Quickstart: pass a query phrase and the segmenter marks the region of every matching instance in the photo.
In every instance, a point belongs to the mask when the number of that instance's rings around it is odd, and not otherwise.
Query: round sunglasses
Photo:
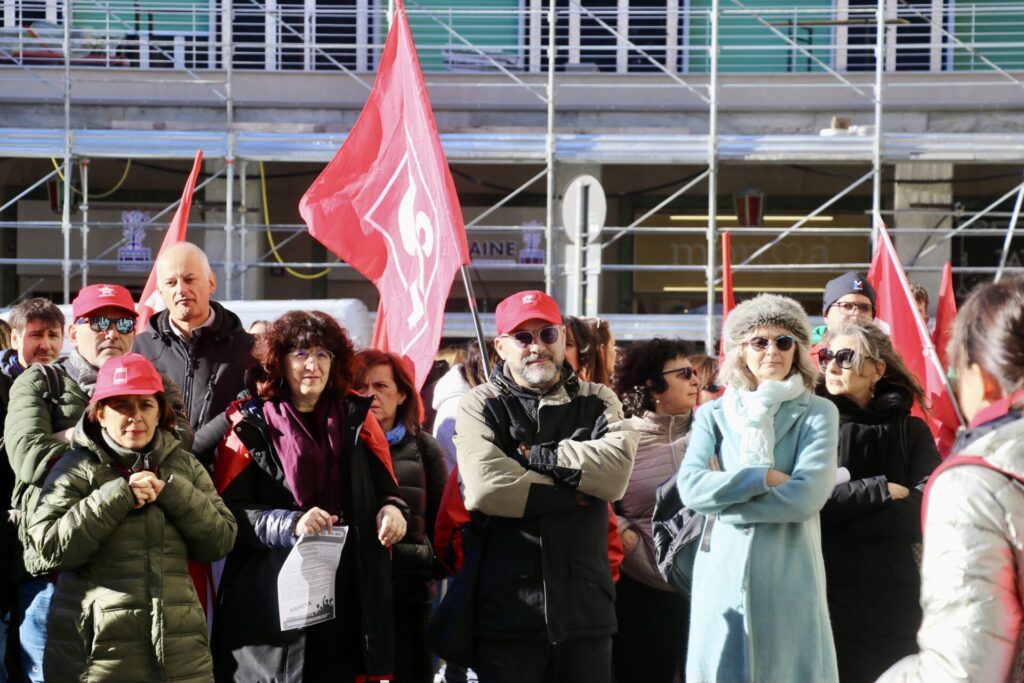
[[[112,318],[104,316],[93,316],[89,317],[78,317],[75,322],[77,325],[88,324],[91,330],[98,333],[106,332],[112,324],[120,334],[128,334],[134,331],[136,324],[136,319],[132,317]]]
[[[824,370],[833,359],[841,369],[851,369],[854,365],[856,352],[848,347],[834,352],[830,349],[819,349],[818,356],[821,367]]]
[[[774,339],[770,339],[762,336],[758,336],[751,339],[746,343],[761,351],[767,350],[769,346],[774,346],[779,352],[786,352],[793,348],[795,341],[794,337],[787,335],[780,335]]]
[[[513,339],[518,348],[526,348],[534,344],[535,338],[539,339],[539,342],[545,345],[552,345],[558,341],[560,334],[560,327],[555,325],[541,328],[536,334],[532,331],[524,330],[519,331],[512,334],[504,334],[499,336],[504,337],[509,337]]]

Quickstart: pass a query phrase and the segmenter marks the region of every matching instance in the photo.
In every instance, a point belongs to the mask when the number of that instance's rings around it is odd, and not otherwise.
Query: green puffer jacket
[[[167,483],[155,502],[134,510],[135,499],[127,483],[132,465],[141,465],[139,453],[112,446],[97,425],[82,420],[75,432],[75,448],[63,456],[46,478],[39,501],[28,523],[30,544],[49,569],[60,570],[48,620],[43,672],[48,683],[103,681],[107,683],[213,682],[213,671],[205,616],[188,572],[188,558],[207,563],[223,557],[233,548],[237,521],[218,496],[206,470],[169,432],[159,429],[148,455],[148,467]]]
[[[87,407],[91,395],[72,376],[76,366],[70,359],[62,359],[57,363],[61,384],[61,394],[55,402],[43,397],[50,392],[43,368],[32,365],[19,376],[11,386],[7,417],[4,426],[4,444],[15,478],[15,486],[11,502],[12,508],[21,511],[22,519],[18,531],[19,541],[23,550],[24,569],[29,575],[36,576],[46,572],[44,564],[30,548],[27,537],[27,519],[36,505],[40,489],[55,461],[70,449],[68,444],[53,435],[76,425]],[[165,389],[164,395],[178,416],[179,434],[184,448],[191,448],[193,433],[186,417],[180,391],[169,377],[162,375]],[[22,571],[18,568],[15,572],[15,580],[21,580]],[[79,366],[85,362],[79,357]]]

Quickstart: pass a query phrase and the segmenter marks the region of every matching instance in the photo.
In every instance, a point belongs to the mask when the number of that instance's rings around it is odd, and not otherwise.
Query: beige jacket
[[[947,682],[996,683],[1022,680],[1020,668],[1024,580],[1024,484],[985,467],[963,465],[941,473],[932,484],[929,492],[924,539],[921,600],[924,616],[917,638],[920,652],[897,663],[878,680],[887,683],[943,683]],[[969,444],[962,454],[983,457],[999,469],[1024,477],[1024,418],[997,427]]]

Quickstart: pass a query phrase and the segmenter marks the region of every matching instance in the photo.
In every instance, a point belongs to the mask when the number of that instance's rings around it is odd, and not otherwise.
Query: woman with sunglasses
[[[371,411],[384,432],[402,496],[409,508],[409,526],[407,535],[392,548],[392,560],[394,591],[394,620],[396,655],[395,679],[407,683],[433,683],[433,655],[426,641],[426,629],[437,592],[435,579],[436,559],[430,542],[448,473],[443,454],[437,442],[420,427],[421,404],[412,373],[404,360],[396,354],[373,349],[365,349],[357,352],[355,390],[372,399]]]
[[[75,432],[73,447],[51,469],[28,527],[30,543],[51,570],[60,570],[49,612],[44,663],[45,681],[213,681],[213,666],[208,642],[206,618],[188,573],[188,559],[209,563],[226,555],[235,541],[236,521],[216,492],[207,472],[176,438],[176,416],[165,398],[163,380],[149,361],[139,354],[130,353],[106,361],[98,373],[90,402]]]
[[[697,402],[698,407],[721,396],[724,388],[717,384],[718,366],[717,358],[702,353],[700,354],[692,354],[689,358],[699,381],[700,389]]]
[[[915,636],[922,616],[919,604],[920,575],[914,555],[916,545],[921,542],[920,511],[922,492],[929,475],[941,462],[930,429],[923,420],[909,414],[915,403],[925,406],[923,389],[905,366],[886,334],[876,326],[844,323],[826,332],[819,355],[823,376],[817,393],[835,403],[840,416],[837,483],[821,513],[823,553],[825,559],[829,607],[842,683],[871,682],[901,657],[916,651]]]
[[[213,628],[213,648],[218,681],[261,681],[294,682],[353,681],[358,675],[381,676],[393,673],[392,574],[389,549],[406,535],[405,507],[392,467],[387,441],[371,411],[372,398],[352,393],[354,349],[346,333],[330,315],[319,311],[290,311],[274,322],[255,344],[254,399],[233,402],[227,413],[231,426],[219,450],[213,478],[239,524],[239,541],[225,563]],[[339,525],[349,527],[334,580],[334,617],[304,627],[281,629],[277,575],[300,537],[334,532]]]
[[[901,660],[878,680],[885,683],[929,683],[936,681],[1004,682],[1024,680],[1024,607],[1021,587],[1024,582],[1024,350],[1024,279],[1017,277],[979,285],[962,306],[954,324],[948,348],[949,367],[956,373],[956,389],[961,409],[970,426],[960,434],[951,457],[932,476],[925,493],[921,603],[924,615],[917,638],[920,652]]]
[[[626,493],[615,505],[624,554],[616,598],[618,632],[613,639],[613,663],[617,681],[643,681],[671,683],[684,663],[689,602],[663,579],[656,564],[651,523],[657,487],[676,474],[685,454],[699,389],[697,376],[687,357],[689,347],[681,340],[656,339],[631,346],[616,375],[615,389],[633,426],[641,435]]]
[[[838,415],[833,403],[812,394],[819,373],[809,354],[810,327],[804,309],[792,299],[764,293],[737,306],[727,319],[725,357],[719,376],[726,394],[697,411],[686,455],[677,479],[681,501],[690,508],[708,516],[694,566],[686,677],[689,681],[755,681],[759,683],[836,682],[838,675],[827,606],[818,514],[835,484]]]

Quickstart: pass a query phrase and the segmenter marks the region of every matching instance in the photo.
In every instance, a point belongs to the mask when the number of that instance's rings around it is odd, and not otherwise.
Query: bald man
[[[204,464],[210,464],[217,445],[223,437],[228,425],[223,412],[244,388],[245,373],[252,364],[253,336],[246,332],[237,316],[210,298],[216,291],[217,281],[202,250],[191,243],[181,242],[162,253],[157,262],[158,288],[166,309],[152,316],[148,330],[136,335],[133,350],[147,357],[160,370],[170,376],[181,389],[195,437],[193,452]]]

